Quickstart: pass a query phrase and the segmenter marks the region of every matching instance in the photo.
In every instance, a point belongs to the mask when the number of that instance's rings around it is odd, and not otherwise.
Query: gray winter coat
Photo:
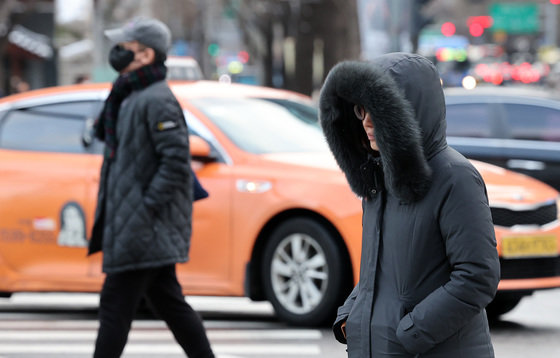
[[[348,357],[488,358],[494,356],[484,307],[494,298],[499,279],[499,264],[493,227],[484,182],[474,167],[446,143],[445,103],[438,73],[433,64],[421,56],[398,53],[382,56],[370,63],[344,62],[334,67],[328,75],[320,96],[320,117],[327,141],[354,191],[363,198],[363,231],[361,265],[359,282],[339,311],[333,328],[337,339],[346,343],[339,326],[346,320]],[[353,114],[353,104],[362,104],[372,116],[379,153],[378,157],[371,151],[361,123]]]
[[[105,160],[102,167],[95,220],[89,250],[89,254],[103,250],[103,272],[110,273],[167,265],[187,261],[190,243],[192,204],[192,182],[188,136],[188,132],[181,107],[165,81],[159,81],[141,90],[132,92],[123,102],[120,108],[116,131],[117,145],[114,161]]]

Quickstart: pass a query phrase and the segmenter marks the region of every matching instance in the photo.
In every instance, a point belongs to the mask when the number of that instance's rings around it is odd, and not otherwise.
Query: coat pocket
[[[346,329],[347,351],[349,357],[361,357],[362,341],[363,337],[361,328],[362,314],[362,308],[358,304],[354,303],[346,321]],[[365,339],[369,339],[369,337],[365,337]]]

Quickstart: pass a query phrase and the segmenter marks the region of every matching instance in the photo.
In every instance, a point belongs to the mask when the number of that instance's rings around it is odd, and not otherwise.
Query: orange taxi
[[[182,106],[189,127],[194,170],[211,197],[195,203],[190,262],[178,266],[178,276],[186,295],[247,296],[255,300],[270,300],[279,318],[292,324],[315,325],[328,322],[357,280],[361,242],[361,201],[352,193],[329,151],[317,121],[317,111],[308,98],[294,93],[260,87],[201,81],[171,83],[171,87]],[[39,292],[50,291],[99,292],[102,282],[101,255],[86,256],[87,238],[92,226],[103,146],[88,134],[109,90],[107,83],[42,89],[0,99],[0,292],[5,295],[23,291]],[[537,289],[560,287],[560,230],[557,207],[558,192],[536,180],[486,164],[474,162],[487,182],[502,264],[502,278],[499,295],[488,309],[496,315],[508,311],[525,295]]]

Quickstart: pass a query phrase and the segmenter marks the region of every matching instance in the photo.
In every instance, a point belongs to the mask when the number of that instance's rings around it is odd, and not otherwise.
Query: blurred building
[[[58,54],[58,66],[60,70],[58,73],[58,84],[82,83],[87,81],[91,78],[96,50],[94,39],[93,23],[94,17],[94,0],[55,0],[55,21],[56,31],[55,44]]]
[[[104,29],[120,26],[135,16],[152,16],[168,23],[174,39],[171,55],[192,57],[198,61],[206,78],[219,79],[281,87],[309,94],[319,88],[328,69],[340,60],[359,57],[360,42],[359,38],[356,1],[338,0],[75,0],[1,0],[0,5],[0,54],[1,58],[0,87],[5,94],[14,91],[10,86],[10,78],[27,82],[33,88],[74,83],[80,81],[112,81],[117,75],[106,62],[110,46],[103,34]]]
[[[560,77],[560,34],[559,5],[552,4],[553,0],[252,0],[1,0],[0,5],[0,92],[8,93],[27,88],[34,88],[85,81],[112,81],[117,75],[106,62],[110,46],[103,34],[104,29],[116,27],[137,16],[153,16],[167,23],[173,34],[172,55],[193,57],[199,63],[205,77],[285,88],[308,94],[316,93],[329,69],[343,59],[370,59],[386,52],[399,51],[416,51],[435,60],[447,77],[445,84],[457,83],[479,63],[497,61],[514,65],[529,63],[532,71],[545,70],[546,78]]]
[[[54,11],[54,0],[39,1],[23,0],[5,0],[0,3],[0,93],[6,94],[53,85],[57,84],[57,60],[56,51],[52,40],[55,34]]]
[[[93,38],[94,46],[92,79],[96,81],[111,80],[115,74],[109,69],[106,59],[109,47],[102,35],[102,29],[118,26],[134,16],[144,15],[159,18],[170,27],[174,39],[171,55],[190,56],[198,61],[206,78],[265,85],[286,88],[308,94],[319,88],[327,70],[340,60],[359,57],[359,40],[356,1],[336,0],[171,0],[164,1],[146,0],[95,0],[94,5]]]

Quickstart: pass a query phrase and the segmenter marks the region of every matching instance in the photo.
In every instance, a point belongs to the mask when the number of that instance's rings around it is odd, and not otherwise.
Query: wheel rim
[[[316,240],[307,235],[298,233],[290,235],[283,239],[274,251],[271,266],[271,279],[272,287],[276,297],[281,305],[290,312],[297,314],[309,313],[319,305],[323,298],[328,284],[328,266],[325,253]]]

